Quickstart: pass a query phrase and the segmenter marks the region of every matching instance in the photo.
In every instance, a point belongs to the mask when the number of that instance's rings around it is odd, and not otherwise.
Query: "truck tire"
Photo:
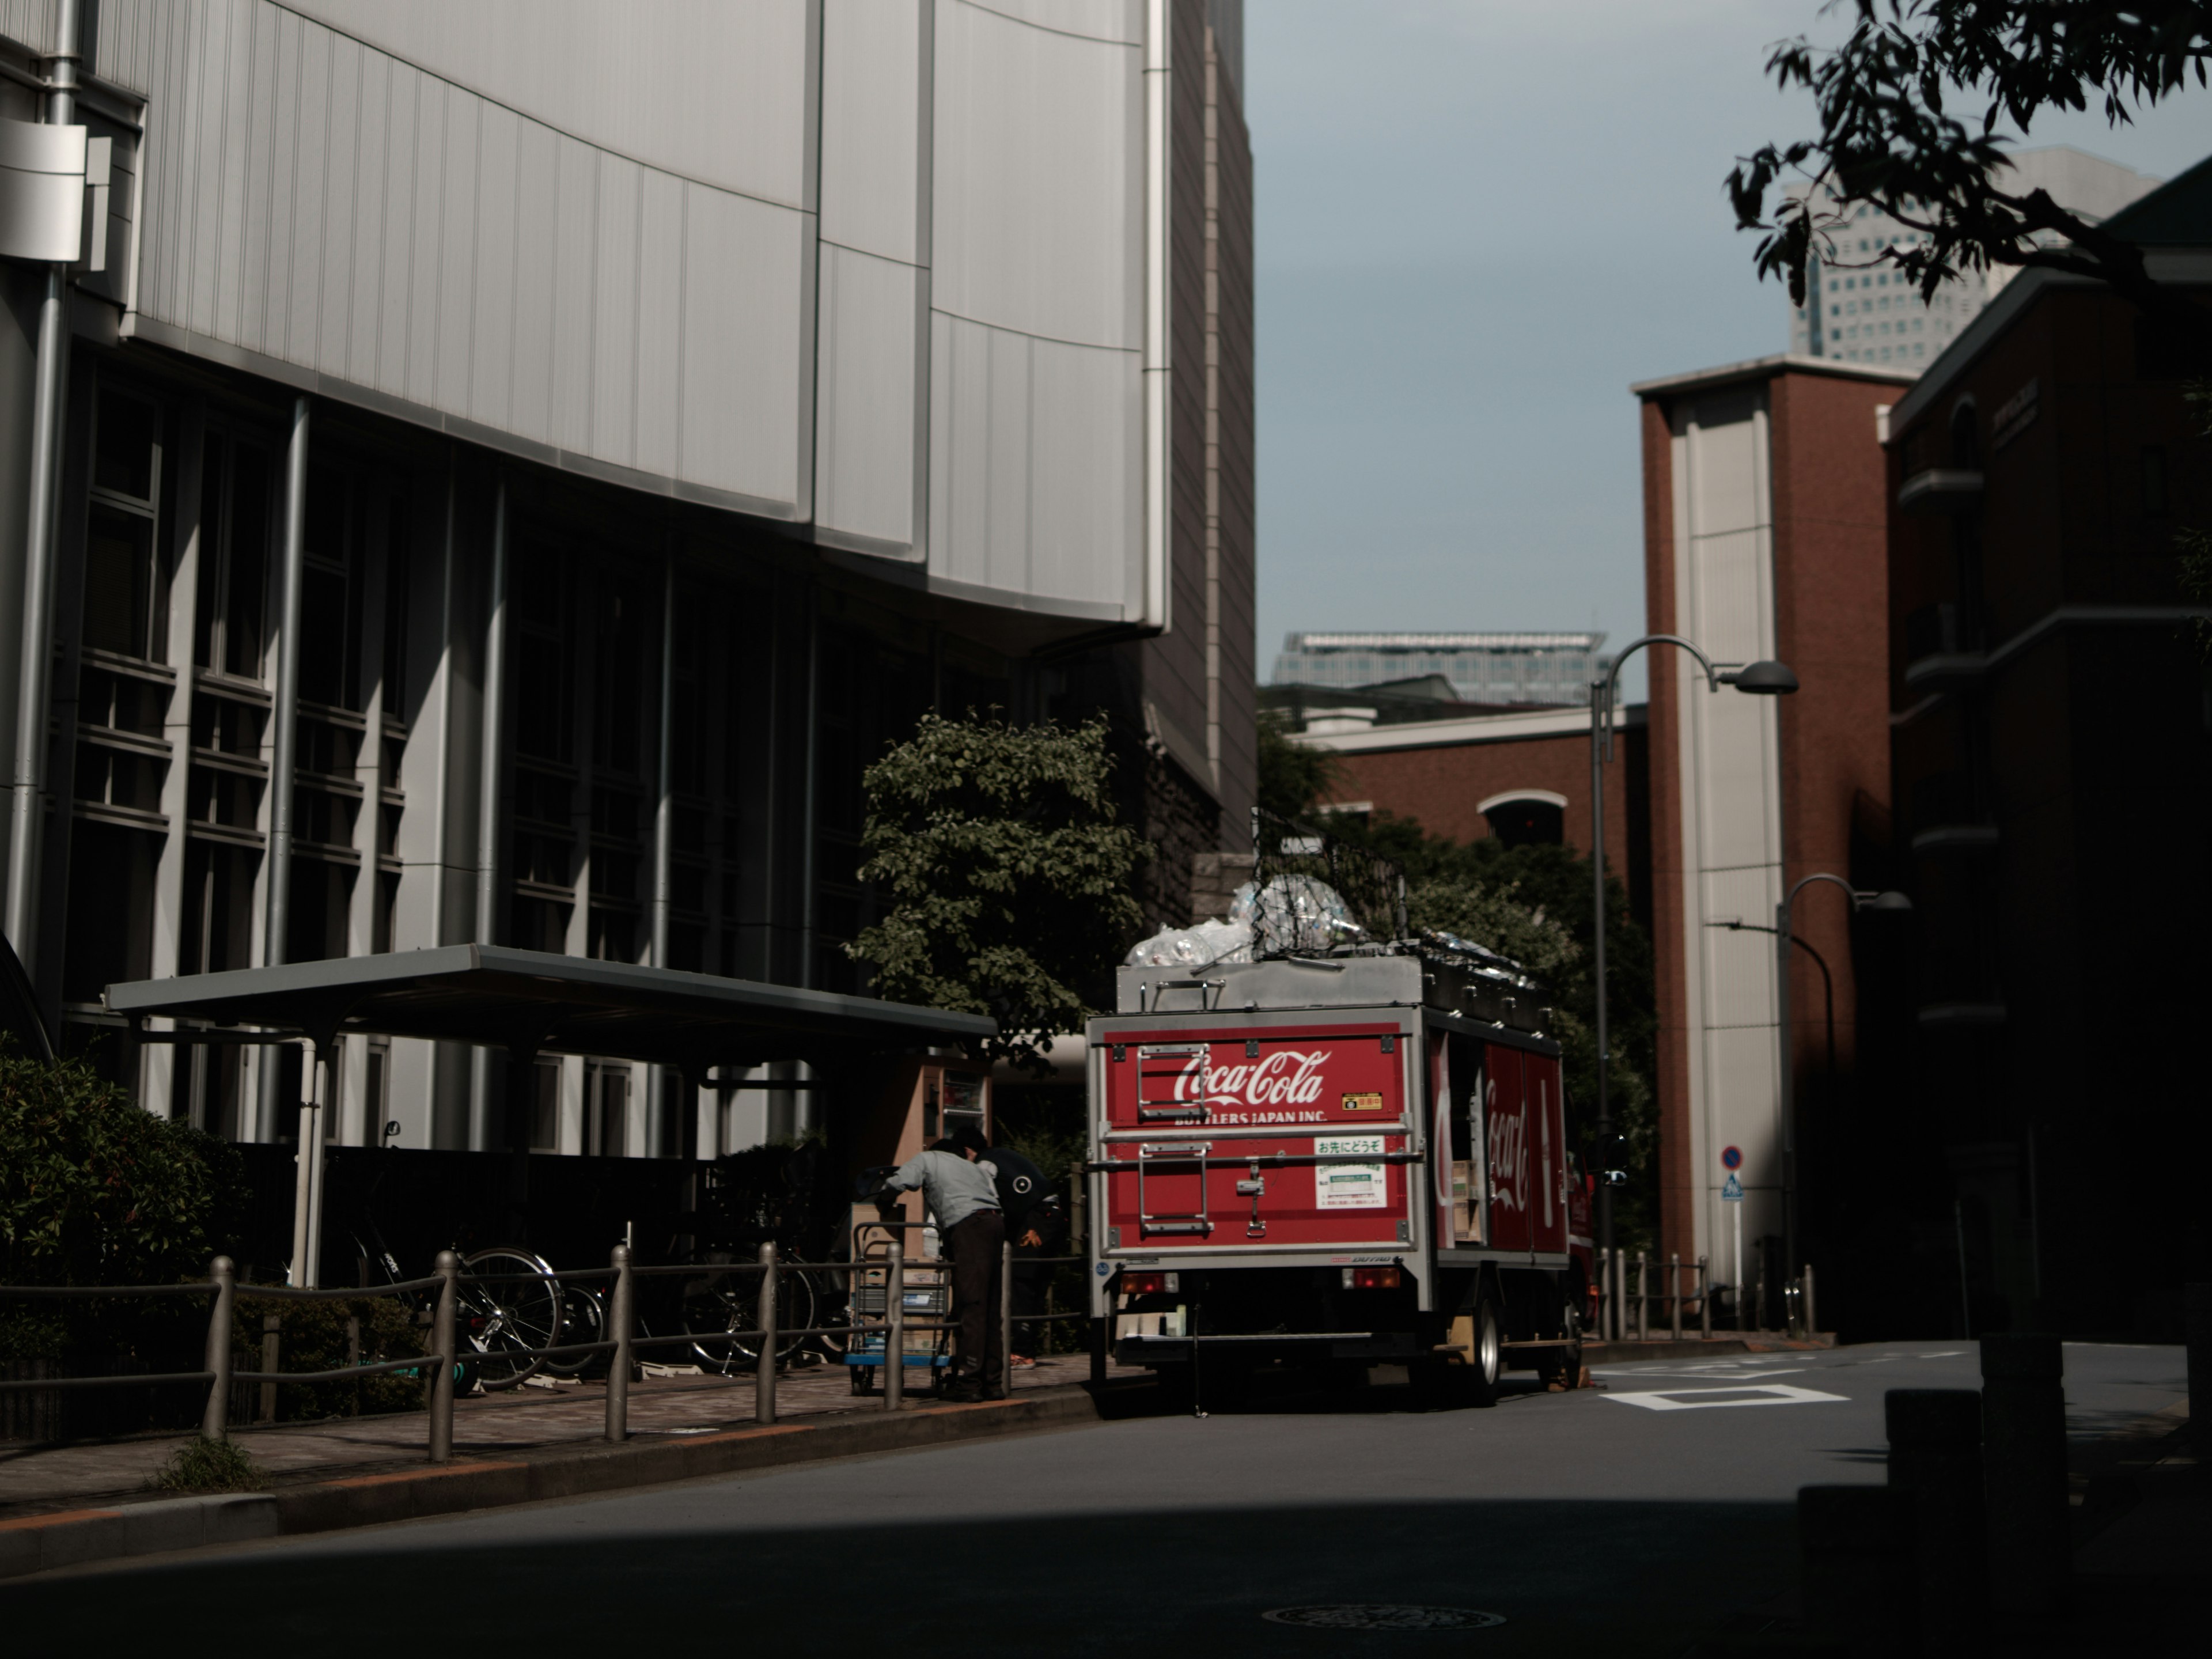
[[[1467,1369],[1473,1404],[1486,1407],[1496,1404],[1504,1367],[1501,1323],[1498,1303],[1492,1291],[1486,1286],[1480,1295],[1473,1318],[1474,1340]]]

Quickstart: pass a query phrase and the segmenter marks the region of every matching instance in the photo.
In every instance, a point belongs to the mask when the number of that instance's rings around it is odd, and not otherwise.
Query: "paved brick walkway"
[[[187,1437],[173,1435],[38,1449],[0,1443],[0,1519],[73,1507],[95,1498],[111,1501],[146,1495],[145,1483]],[[426,1455],[428,1414],[416,1412],[236,1430],[233,1437],[277,1483],[421,1462]],[[456,1460],[527,1448],[597,1440],[605,1431],[605,1390],[597,1382],[536,1386],[456,1401],[453,1450]],[[733,1380],[680,1374],[648,1376],[631,1385],[628,1425],[633,1439],[698,1433],[753,1421],[755,1389],[750,1376]],[[788,1372],[778,1380],[777,1408],[781,1419],[884,1409],[880,1396],[854,1397],[844,1366],[815,1365]],[[1080,1354],[1059,1356],[1014,1375],[1016,1390],[1066,1386],[1088,1379],[1089,1360]],[[1115,1366],[1109,1376],[1144,1376],[1137,1368]]]

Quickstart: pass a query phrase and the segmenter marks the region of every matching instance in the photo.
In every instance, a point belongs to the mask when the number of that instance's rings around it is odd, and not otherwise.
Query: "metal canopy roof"
[[[297,1030],[322,1044],[338,1033],[364,1033],[444,1040],[533,1052],[588,1054],[677,1066],[696,1078],[713,1067],[795,1059],[828,1064],[874,1052],[974,1040],[996,1032],[991,1018],[843,994],[492,945],[457,945],[118,984],[106,988],[106,1006],[134,1021],[154,1016]]]

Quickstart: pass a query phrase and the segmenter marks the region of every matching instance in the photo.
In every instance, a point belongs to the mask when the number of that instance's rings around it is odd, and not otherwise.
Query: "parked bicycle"
[[[457,1384],[495,1391],[515,1388],[544,1368],[546,1358],[532,1352],[552,1346],[567,1332],[567,1293],[544,1258],[520,1247],[500,1245],[463,1255],[457,1291],[456,1335],[470,1352],[457,1359]],[[390,1285],[407,1279],[379,1227],[372,1204],[380,1173],[362,1199],[362,1218],[371,1238],[352,1234],[359,1255]],[[408,1295],[418,1326],[428,1329],[434,1310],[434,1293],[417,1291]],[[596,1324],[585,1340],[597,1340]]]

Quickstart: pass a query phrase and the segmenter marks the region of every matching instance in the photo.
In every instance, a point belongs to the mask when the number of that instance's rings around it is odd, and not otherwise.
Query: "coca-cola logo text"
[[[1176,1100],[1203,1100],[1212,1105],[1245,1105],[1255,1109],[1313,1104],[1322,1098],[1323,1082],[1321,1068],[1328,1057],[1326,1049],[1306,1054],[1284,1048],[1247,1063],[1209,1067],[1206,1055],[1193,1054],[1176,1082]]]

